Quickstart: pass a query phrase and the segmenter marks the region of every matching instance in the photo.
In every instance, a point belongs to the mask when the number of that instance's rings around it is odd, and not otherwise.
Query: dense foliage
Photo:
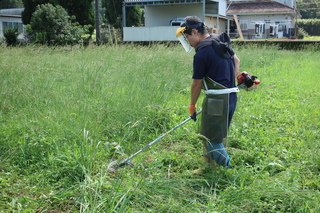
[[[49,3],[55,6],[59,5],[66,9],[69,16],[76,18],[73,20],[83,26],[87,26],[92,25],[89,29],[89,33],[92,34],[94,29],[95,21],[94,11],[93,4],[93,0],[71,0],[67,1],[63,0],[36,0],[32,1],[26,0],[22,0],[25,9],[22,15],[22,19],[24,24],[26,25],[30,23],[33,12],[36,10],[37,5]],[[116,28],[122,27],[122,0],[101,0],[102,6],[106,8],[105,17],[108,23]],[[140,7],[128,7],[126,10],[126,21],[128,26],[140,26],[142,22],[142,12]]]
[[[23,8],[23,5],[22,0],[0,0],[0,9],[15,8]]]
[[[105,7],[106,11],[105,14],[107,22],[117,28],[123,27],[122,26],[122,0],[102,0],[102,7]],[[126,20],[127,26],[139,26],[142,22],[142,15],[141,8],[136,6],[137,7],[127,7],[126,10]]]
[[[71,22],[69,17],[65,9],[58,5],[56,7],[50,4],[41,4],[43,5],[38,5],[36,10],[33,14],[30,24],[31,28],[28,33],[34,35],[33,37],[36,43],[46,44],[51,45],[64,45],[68,44],[72,45],[82,43],[82,36],[85,32],[82,27],[75,24]]]
[[[22,13],[22,21],[24,25],[30,24],[32,16],[36,9],[38,5],[45,4],[49,3],[55,6],[58,5],[58,0],[32,0],[34,1],[26,0],[22,0],[23,2],[24,7],[24,11]]]
[[[102,0],[102,7],[104,7],[106,8],[105,17],[108,23],[112,25],[117,28],[120,28],[122,25],[122,0]]]
[[[68,13],[69,16],[74,16],[75,20],[74,21],[79,23],[79,24],[83,26],[88,25],[86,26],[91,25],[89,29],[89,33],[92,34],[94,29],[95,22],[94,9],[92,5],[93,0],[71,0],[73,1],[67,0],[69,1],[63,0],[59,0],[59,5],[60,5],[64,8],[65,8]]]
[[[320,19],[299,19],[295,21],[297,22],[296,23],[299,29],[300,28],[301,28],[309,34],[309,35],[314,36],[319,36],[320,34]]]
[[[320,19],[320,1],[318,0],[297,0],[296,3],[297,3],[297,7],[302,19]]]
[[[74,22],[78,22],[80,25],[85,26],[91,25],[90,29],[89,27],[90,34],[92,34],[94,29],[93,27],[94,25],[94,12],[92,4],[92,0],[67,0],[69,1],[61,0],[36,0],[32,1],[26,0],[22,0],[25,8],[24,12],[22,14],[22,20],[25,25],[30,24],[32,16],[36,9],[38,5],[49,3],[55,6],[59,5],[63,7],[67,12],[70,17],[75,17]]]
[[[134,6],[136,7],[128,7],[126,10],[126,24],[128,27],[133,26],[140,26],[142,23],[142,14],[141,10],[139,6]]]
[[[17,28],[7,28],[5,32],[4,33],[4,37],[7,45],[12,46],[17,45],[18,43],[18,36],[20,33]]]

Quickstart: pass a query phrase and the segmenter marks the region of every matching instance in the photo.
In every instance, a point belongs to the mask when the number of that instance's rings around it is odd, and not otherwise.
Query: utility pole
[[[241,39],[244,39],[243,36],[240,25],[238,21],[238,19],[237,15],[233,15],[237,28],[239,34]]]
[[[100,31],[100,20],[99,5],[99,0],[95,0],[95,14],[96,22],[95,20],[96,28],[96,44],[99,45],[100,45],[101,38]]]

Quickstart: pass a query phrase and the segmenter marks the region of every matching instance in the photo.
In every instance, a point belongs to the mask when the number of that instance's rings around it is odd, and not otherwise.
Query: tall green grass
[[[200,122],[189,122],[134,158],[135,166],[122,168],[111,174],[107,168],[109,162],[129,156],[188,117],[187,107],[189,100],[193,54],[186,54],[180,46],[153,45],[149,46],[124,45],[117,47],[107,46],[80,48],[51,48],[34,46],[21,48],[0,48],[0,194],[0,212],[232,212],[320,212],[319,200],[320,178],[319,138],[320,97],[318,80],[320,64],[319,60],[320,53],[310,48],[299,51],[279,50],[275,47],[234,47],[241,60],[241,69],[258,76],[262,83],[256,91],[238,93],[239,100],[236,113],[230,129],[229,150],[234,168],[230,170],[219,168],[213,171],[201,163],[202,145],[198,132]],[[202,168],[206,171],[203,175],[194,175],[191,170]]]

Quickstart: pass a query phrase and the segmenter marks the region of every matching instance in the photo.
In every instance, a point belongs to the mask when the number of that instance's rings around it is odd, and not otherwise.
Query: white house
[[[294,21],[296,13],[295,6],[296,0],[245,0],[247,1],[239,0],[230,1],[228,0],[124,0],[123,5],[123,37],[124,41],[173,41],[177,40],[175,32],[180,19],[187,16],[197,16],[202,19],[211,30],[217,33],[226,32],[232,36],[239,36],[235,26],[234,17],[239,21],[245,37],[252,37],[256,38],[260,37],[277,36],[282,36],[277,32],[286,32],[294,27]],[[126,7],[139,6],[144,7],[145,13],[145,21],[144,26],[127,26],[125,21]],[[259,10],[259,5],[263,7],[267,3],[269,10]],[[250,7],[251,11],[246,10],[246,5],[255,5]]]
[[[20,34],[18,37],[18,39],[22,39],[24,38],[23,34],[24,30],[24,26],[22,22],[21,15],[24,10],[24,8],[14,8],[12,9],[1,9],[0,12],[0,38],[4,38],[4,37],[3,33],[5,32],[7,28],[17,28],[20,33]]]
[[[274,37],[278,38],[287,37],[291,37],[295,36],[295,20],[297,16],[296,4],[296,0],[249,0],[245,1],[235,0],[230,3],[230,4],[226,13],[231,16],[235,16],[239,22],[240,28],[244,38],[267,38]],[[231,23],[230,36],[233,37],[239,37],[239,30],[236,26],[234,22]]]
[[[218,32],[224,32],[228,25],[229,21],[233,19],[232,17],[227,17],[226,10],[228,4],[228,0],[124,0],[123,5],[123,18],[124,22],[123,24],[124,28],[123,29],[124,41],[172,41],[177,40],[175,33],[177,26],[172,26],[175,19],[183,18],[190,15],[197,16],[206,22],[208,27],[217,31]],[[145,11],[145,22],[143,27],[138,27],[126,26],[125,20],[126,8],[132,6],[143,6]]]

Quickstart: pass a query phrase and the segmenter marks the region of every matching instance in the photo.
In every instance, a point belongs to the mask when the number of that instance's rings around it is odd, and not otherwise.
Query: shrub
[[[10,46],[14,46],[18,44],[18,37],[19,33],[17,28],[7,28],[5,32],[4,33],[5,40],[6,44]]]
[[[25,31],[24,35],[25,41],[26,43],[30,43],[34,41],[35,41],[35,33],[32,29],[30,24],[26,24],[28,25],[25,25]]]
[[[320,19],[299,19],[296,21],[298,28],[303,28],[309,35],[316,36],[320,35]]]
[[[304,39],[302,38],[307,37],[310,35],[302,28],[298,28],[297,35],[299,40],[300,39]]]
[[[68,44],[72,45],[79,44],[83,42],[82,36],[85,32],[86,27],[82,27],[76,23],[71,23],[70,18],[65,10],[60,6],[54,6],[50,4],[41,4],[43,5],[38,5],[36,10],[33,15],[30,23],[31,29],[28,30],[29,37],[33,39],[32,41],[38,43],[52,45],[64,45]]]

